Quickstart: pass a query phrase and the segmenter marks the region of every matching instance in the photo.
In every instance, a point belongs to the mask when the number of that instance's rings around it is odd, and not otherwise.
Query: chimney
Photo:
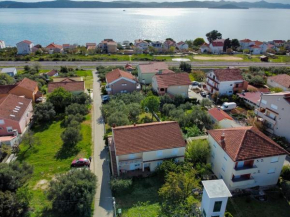
[[[114,129],[116,126],[115,122],[112,126]]]
[[[225,133],[222,133],[221,137],[221,141],[224,142],[225,138]]]

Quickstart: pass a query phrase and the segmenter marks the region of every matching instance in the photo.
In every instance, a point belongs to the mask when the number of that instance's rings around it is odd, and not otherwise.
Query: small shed
[[[268,62],[268,57],[264,55],[262,56],[260,56],[260,60],[264,62]]]
[[[224,216],[228,199],[229,197],[233,197],[226,185],[222,179],[217,179],[219,180],[210,180],[202,181],[202,183],[204,187],[202,199],[201,210],[203,214],[203,216]]]
[[[7,74],[12,77],[14,77],[17,73],[17,69],[15,68],[3,68],[1,71],[1,73],[3,73]]]

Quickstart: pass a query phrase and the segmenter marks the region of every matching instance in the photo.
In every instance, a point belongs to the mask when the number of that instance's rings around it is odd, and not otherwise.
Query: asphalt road
[[[92,170],[98,178],[98,182],[97,191],[95,197],[95,202],[94,206],[95,208],[94,213],[94,217],[112,217],[113,215],[112,195],[109,184],[110,180],[109,157],[108,153],[108,149],[105,148],[105,144],[103,138],[105,126],[104,128],[104,121],[102,117],[100,108],[101,104],[101,97],[100,84],[98,81],[98,77],[93,70],[94,77],[93,92],[93,115],[92,126],[93,126],[92,130],[94,146],[94,150],[92,162],[93,166],[92,165]]]
[[[252,66],[269,67],[283,67],[287,66],[290,67],[290,63],[278,63],[256,62],[227,62],[229,61],[223,62],[216,62],[212,61],[214,62],[187,62],[189,63],[194,67],[210,67],[208,68],[215,67],[227,66],[234,67],[248,67]],[[94,61],[96,62],[90,61],[61,61],[57,62],[49,61],[41,61],[40,64],[45,67],[45,66],[49,67],[58,66],[75,66],[79,67],[90,66],[97,66],[101,65],[106,66],[118,66],[127,64],[130,61],[114,61],[110,62]],[[14,61],[0,61],[0,67],[5,66],[20,66],[31,65],[36,62]],[[133,64],[131,65],[136,65],[144,63],[148,63],[148,61],[133,61],[129,63]],[[180,62],[165,62],[170,66],[179,66]]]

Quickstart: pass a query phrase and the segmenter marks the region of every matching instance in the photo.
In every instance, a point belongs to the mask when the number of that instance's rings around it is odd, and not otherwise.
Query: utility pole
[[[116,198],[112,197],[113,201],[114,215],[114,217],[117,217],[116,212],[116,204],[115,199]]]

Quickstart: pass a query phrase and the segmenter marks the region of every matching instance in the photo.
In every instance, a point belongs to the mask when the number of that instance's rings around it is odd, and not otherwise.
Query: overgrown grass
[[[38,137],[40,141],[40,145],[30,148],[21,143],[20,148],[21,150],[18,156],[18,161],[24,161],[34,166],[34,172],[29,182],[29,186],[33,193],[33,197],[30,203],[31,211],[29,216],[40,216],[44,208],[49,207],[51,203],[46,199],[45,191],[48,187],[50,181],[58,174],[64,173],[70,170],[70,165],[73,159],[92,156],[92,143],[91,114],[88,114],[85,121],[81,125],[81,131],[83,138],[83,140],[79,142],[73,152],[66,152],[63,147],[63,143],[60,136],[64,129],[61,124],[62,120],[55,121],[51,124],[45,124],[41,126],[32,128],[35,137]],[[71,155],[67,154],[71,153]]]
[[[90,70],[82,71],[84,70],[78,70],[80,71],[76,71],[76,74],[81,77],[83,77],[84,81],[85,81],[85,85],[86,89],[92,89],[93,87],[93,78],[92,71]]]
[[[261,216],[266,217],[272,217],[276,216],[283,217],[289,217],[290,209],[289,203],[287,201],[282,195],[280,191],[278,190],[274,192],[266,192],[266,194],[268,198],[268,200],[263,202],[255,199],[246,199],[250,197],[242,197],[230,198],[227,205],[227,211],[229,211],[234,217],[239,215],[241,217],[257,217]],[[233,204],[234,202],[235,206]]]

